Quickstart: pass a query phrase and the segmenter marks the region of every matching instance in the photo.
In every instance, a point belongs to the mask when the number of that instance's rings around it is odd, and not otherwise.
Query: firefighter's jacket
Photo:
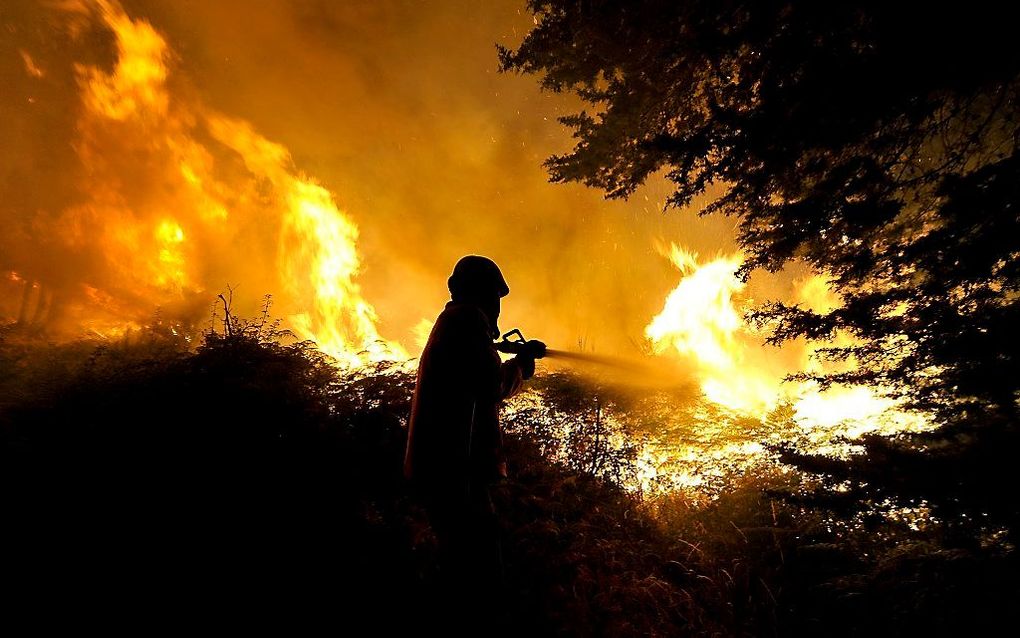
[[[410,420],[404,467],[405,476],[425,490],[458,490],[463,487],[487,485],[506,473],[498,414],[501,402],[519,391],[525,374],[531,375],[526,362],[514,359],[502,363],[493,345],[488,318],[477,306],[450,301],[437,319],[420,358]]]

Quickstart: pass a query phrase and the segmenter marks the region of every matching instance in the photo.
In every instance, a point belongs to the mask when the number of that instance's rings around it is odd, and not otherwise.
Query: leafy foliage
[[[852,343],[823,349],[824,359],[857,363],[811,376],[822,383],[865,383],[890,390],[946,422],[1016,421],[1020,354],[1012,334],[1020,309],[1018,266],[1020,227],[1017,205],[1018,78],[1020,54],[1012,44],[1016,27],[1001,3],[977,2],[938,8],[922,2],[699,1],[689,2],[532,0],[536,25],[516,50],[500,49],[501,68],[540,75],[544,88],[574,92],[594,108],[562,119],[578,140],[573,151],[546,161],[553,181],[579,181],[605,190],[609,197],[625,197],[661,169],[676,187],[670,204],[685,207],[714,186],[725,191],[703,211],[738,216],[738,240],[746,255],[743,276],[760,267],[773,272],[798,259],[827,274],[844,302],[827,313],[775,303],[761,307],[753,318],[771,326],[774,344],[801,336],[825,341],[839,334],[851,335]]]

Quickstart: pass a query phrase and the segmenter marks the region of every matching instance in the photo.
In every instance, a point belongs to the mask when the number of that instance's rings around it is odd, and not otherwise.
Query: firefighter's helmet
[[[454,297],[470,297],[489,294],[496,291],[501,298],[509,294],[509,288],[498,266],[489,258],[476,255],[468,255],[460,259],[455,266],[452,274],[448,280],[448,286],[451,293]]]

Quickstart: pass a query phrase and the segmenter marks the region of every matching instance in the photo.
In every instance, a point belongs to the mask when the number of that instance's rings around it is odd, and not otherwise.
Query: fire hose
[[[638,369],[633,363],[617,358],[556,349],[547,348],[544,343],[534,340],[527,340],[519,329],[515,328],[502,335],[501,339],[493,344],[497,351],[509,354],[525,356],[535,359],[544,358],[552,358],[607,366],[617,368]]]

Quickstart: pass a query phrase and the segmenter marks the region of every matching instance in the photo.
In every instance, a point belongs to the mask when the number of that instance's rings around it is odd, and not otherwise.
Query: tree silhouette
[[[575,93],[593,109],[562,118],[577,139],[573,151],[546,160],[553,182],[578,181],[604,190],[608,197],[626,197],[660,170],[676,186],[668,205],[683,207],[710,189],[723,192],[702,211],[736,217],[739,243],[747,258],[739,273],[745,278],[756,268],[775,272],[798,260],[827,275],[843,304],[824,313],[775,301],[756,308],[750,318],[769,329],[768,341],[777,344],[799,337],[822,342],[823,372],[798,375],[822,384],[851,383],[876,387],[931,415],[941,427],[935,434],[863,440],[867,453],[848,462],[783,452],[787,462],[855,484],[858,506],[891,496],[930,504],[945,521],[973,521],[955,537],[969,543],[995,529],[1020,530],[1020,519],[1010,469],[1018,446],[1019,340],[1013,337],[1020,318],[1020,201],[1020,158],[1017,153],[1019,48],[1013,45],[1016,28],[1005,6],[983,1],[946,5],[917,2],[845,2],[714,0],[532,0],[535,25],[516,50],[499,48],[501,70],[540,75],[543,88]]]
[[[1012,333],[1019,314],[1017,257],[1020,251],[1020,218],[1017,211],[1017,95],[1020,52],[1012,43],[1015,29],[1002,6],[981,2],[937,7],[929,3],[770,1],[553,0],[529,2],[537,24],[515,51],[500,47],[501,70],[538,74],[545,89],[574,92],[594,108],[561,119],[574,130],[576,148],[546,161],[553,182],[578,181],[604,190],[608,197],[625,197],[660,170],[676,186],[668,204],[683,207],[714,185],[725,193],[703,210],[737,217],[738,240],[747,257],[740,274],[745,277],[759,267],[773,272],[798,259],[829,276],[843,306],[821,313],[777,302],[761,306],[751,317],[771,327],[770,341],[777,343],[799,337],[825,341],[838,333],[854,337],[819,352],[824,361],[857,363],[853,370],[834,365],[810,377],[822,383],[861,383],[890,388],[912,406],[933,412],[942,423],[1017,421],[1018,351]]]

